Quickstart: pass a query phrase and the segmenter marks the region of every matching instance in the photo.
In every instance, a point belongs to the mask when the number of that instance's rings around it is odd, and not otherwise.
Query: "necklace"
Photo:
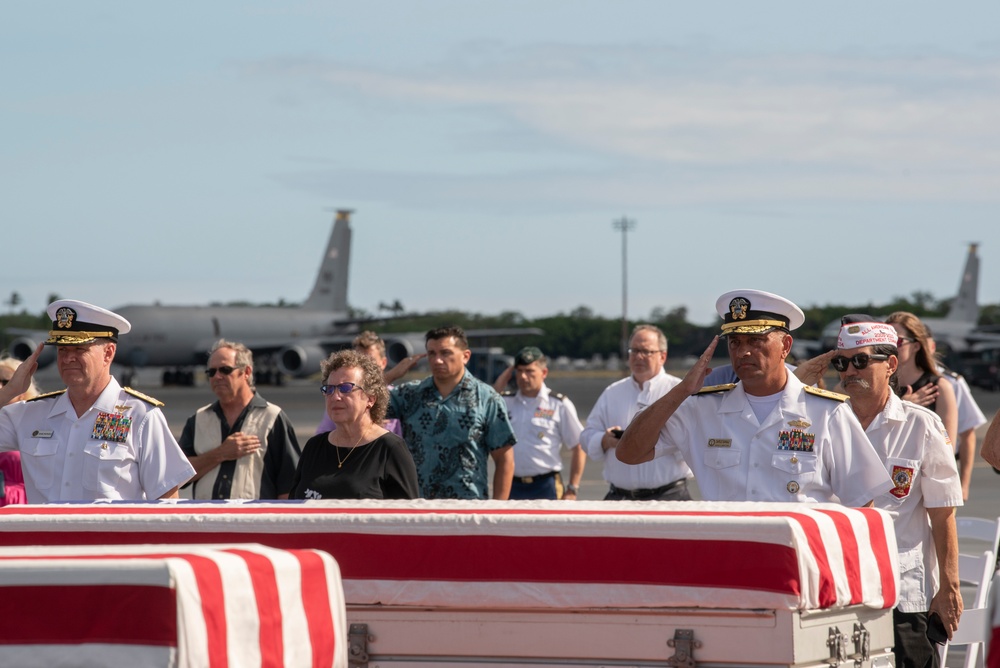
[[[368,430],[367,427],[361,434],[354,447],[350,448],[348,453],[342,460],[339,451],[341,446],[335,445],[335,450],[338,461],[338,470],[342,468],[343,465],[358,446],[364,437]]]

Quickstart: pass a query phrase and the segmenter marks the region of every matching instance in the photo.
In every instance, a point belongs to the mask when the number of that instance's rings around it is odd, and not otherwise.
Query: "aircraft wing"
[[[319,371],[321,362],[331,353],[351,346],[356,332],[342,334],[326,335],[314,338],[292,339],[242,339],[243,343],[249,347],[256,356],[270,356],[281,373],[295,377],[309,376]],[[410,355],[424,352],[425,332],[382,333],[386,346],[386,354],[391,366]],[[536,328],[495,328],[489,329],[466,330],[466,335],[471,346],[489,346],[493,339],[515,336],[543,335],[543,330]],[[204,350],[208,350],[212,345],[210,341]]]

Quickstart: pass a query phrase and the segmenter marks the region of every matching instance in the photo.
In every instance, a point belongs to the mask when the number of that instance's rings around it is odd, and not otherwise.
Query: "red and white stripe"
[[[296,666],[347,668],[345,605],[337,565],[330,555],[314,550],[280,550],[255,544],[208,546],[172,545],[46,546],[0,548],[0,598],[9,610],[0,630],[0,664],[15,666],[102,665],[154,666],[265,667]]]
[[[285,549],[314,548],[333,554],[341,569],[347,603],[504,608],[711,607],[827,609],[859,604],[882,609],[896,604],[898,568],[894,535],[889,515],[876,509],[854,509],[832,504],[725,503],[484,502],[446,501],[380,502],[344,502],[31,506],[0,510],[0,544],[255,542]]]

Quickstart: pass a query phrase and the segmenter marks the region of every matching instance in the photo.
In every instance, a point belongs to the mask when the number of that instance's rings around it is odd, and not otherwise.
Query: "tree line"
[[[380,333],[421,332],[447,324],[456,324],[466,329],[515,328],[540,328],[544,335],[506,337],[497,343],[510,352],[527,345],[535,345],[553,356],[563,355],[573,358],[591,358],[596,355],[606,356],[621,351],[621,317],[605,317],[582,305],[570,311],[542,317],[529,318],[516,311],[506,311],[493,315],[447,310],[407,316],[398,301],[391,306],[392,318],[383,318],[362,309],[351,309],[350,317],[361,320],[370,319],[370,324],[360,325]],[[950,300],[937,300],[927,292],[915,292],[907,297],[896,297],[888,304],[838,304],[804,306],[805,324],[794,333],[797,339],[817,340],[827,323],[847,313],[866,313],[876,316],[884,316],[897,310],[910,311],[920,317],[943,317],[947,312]],[[656,307],[645,317],[630,318],[627,329],[641,323],[651,323],[661,328],[669,339],[671,356],[699,355],[719,330],[718,323],[700,325],[689,322],[687,307],[681,306],[671,309]],[[13,337],[6,333],[7,328],[49,330],[51,323],[45,313],[14,312],[17,303],[13,298],[6,302],[10,310],[0,316],[0,344],[5,349]],[[1000,304],[982,306],[979,325],[1000,325]],[[257,306],[296,306],[282,301],[278,304],[257,304]],[[226,305],[253,306],[245,301]]]

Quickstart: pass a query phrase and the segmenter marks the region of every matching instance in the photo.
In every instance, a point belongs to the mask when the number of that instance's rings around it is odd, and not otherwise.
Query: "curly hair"
[[[360,385],[367,395],[375,399],[373,406],[369,410],[370,418],[378,425],[384,420],[388,406],[389,398],[389,393],[383,377],[383,372],[376,362],[371,357],[351,349],[346,349],[334,353],[321,363],[321,374],[325,380],[334,371],[343,368],[357,368],[362,372]]]

